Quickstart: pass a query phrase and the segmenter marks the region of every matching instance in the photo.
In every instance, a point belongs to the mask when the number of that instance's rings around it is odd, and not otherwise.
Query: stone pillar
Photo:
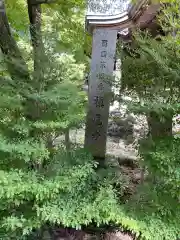
[[[109,113],[109,108],[111,97],[111,87],[113,79],[114,60],[116,49],[117,30],[107,29],[95,29],[93,32],[92,57],[91,62],[91,67],[89,81],[89,89],[88,94],[89,104],[88,108],[86,125],[85,138],[85,149],[89,150],[95,158],[100,160],[105,158],[106,148],[107,129]]]

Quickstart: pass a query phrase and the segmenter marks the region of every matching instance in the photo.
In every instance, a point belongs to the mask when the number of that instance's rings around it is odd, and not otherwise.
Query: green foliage
[[[150,149],[149,147],[143,148],[145,147],[142,147],[147,145],[142,145],[141,152],[149,172],[157,181],[161,190],[175,198],[179,199],[180,197],[180,164],[179,160],[180,150],[179,148],[180,140],[179,138],[166,137],[168,138],[158,139],[157,139],[152,143]]]
[[[68,155],[70,161],[69,166],[64,150],[59,149],[53,144],[57,137],[71,127],[78,127],[84,120],[85,94],[81,90],[81,86],[83,82],[85,65],[76,61],[74,55],[69,53],[57,54],[56,44],[50,46],[56,39],[44,33],[44,54],[38,59],[41,64],[38,70],[33,70],[32,49],[27,35],[22,35],[16,36],[21,50],[28,48],[29,55],[25,52],[23,52],[24,59],[29,63],[29,79],[24,79],[19,76],[14,77],[11,72],[9,75],[6,66],[6,72],[1,73],[0,110],[0,167],[1,171],[0,182],[1,187],[0,196],[0,210],[1,214],[0,221],[1,239],[21,239],[21,237],[30,233],[33,228],[38,228],[47,221],[51,223],[60,222],[65,225],[80,225],[79,220],[71,222],[73,217],[78,209],[78,203],[76,197],[79,193],[79,198],[83,198],[79,191],[83,191],[86,185],[88,190],[94,170],[93,171],[94,164],[89,156],[77,153],[75,157],[73,152],[71,158],[69,154]],[[72,207],[73,214],[67,215],[67,201]],[[23,31],[24,25],[20,29],[18,21],[14,25],[18,31]],[[14,14],[8,9],[12,5],[7,5],[10,21]],[[16,4],[17,8],[25,8],[21,11],[26,11],[24,4]],[[12,66],[17,67],[19,62],[14,63],[12,60]]]
[[[27,5],[26,1],[20,0],[17,1],[13,0],[5,0],[5,3],[7,10],[9,22],[10,22],[12,27],[14,31],[23,32],[28,30],[27,27],[29,24],[28,16],[28,12],[26,11],[27,7]],[[15,20],[16,18],[16,22]]]
[[[178,45],[174,45],[168,46],[168,37],[162,38],[161,42],[154,39],[147,35],[141,33],[137,34],[136,32],[136,37],[137,47],[134,51],[135,55],[128,56],[124,56],[122,63],[122,90],[127,90],[136,92],[140,98],[143,109],[140,112],[149,110],[149,111],[161,109],[166,109],[174,113],[179,112],[179,106],[177,100],[179,97],[179,81],[180,81],[178,72],[179,66],[179,59],[178,55],[172,54],[172,51],[177,52]],[[178,57],[175,61],[176,55]]]
[[[0,75],[1,84],[0,97],[0,231],[0,239],[15,239],[24,240],[33,230],[39,228],[48,222],[50,225],[57,224],[76,228],[93,223],[97,225],[114,223],[146,240],[173,240],[179,233],[179,206],[174,202],[179,196],[178,148],[179,141],[157,143],[146,155],[143,149],[143,156],[152,176],[156,175],[158,182],[153,185],[148,182],[138,192],[131,201],[124,204],[120,201],[127,184],[121,174],[117,174],[114,168],[97,169],[97,164],[88,153],[81,149],[72,149],[68,152],[54,143],[59,135],[74,127],[78,127],[84,120],[86,99],[84,94],[81,90],[87,60],[84,56],[84,47],[88,55],[91,47],[91,37],[84,34],[84,1],[69,1],[59,0],[55,3],[42,6],[42,34],[44,50],[38,59],[40,63],[38,69],[34,69],[34,58],[28,31],[29,23],[26,2],[21,0],[15,0],[6,1],[7,12],[12,31],[24,58],[29,67],[29,78],[15,77],[9,72],[2,59],[2,65]],[[170,110],[174,113],[178,111],[179,104],[175,105],[179,95],[179,77],[175,72],[178,66],[179,53],[175,54],[177,62],[173,63],[172,52],[178,50],[177,44],[171,45],[170,39],[163,40],[161,44],[148,38],[138,38],[140,55],[140,59],[123,58],[123,77],[130,78],[124,87],[135,90],[142,98],[153,103],[149,108],[155,109],[154,103],[161,99],[159,109],[156,104],[157,113],[161,109]],[[17,61],[16,67],[22,67]],[[147,107],[144,103],[143,113]],[[169,91],[173,97],[169,99]],[[167,191],[171,194],[168,198]],[[177,206],[175,212],[173,206]]]
[[[139,108],[140,112],[156,111],[162,109],[169,111],[174,115],[180,111],[178,103],[179,95],[179,86],[180,81],[179,74],[180,65],[179,64],[180,60],[179,27],[179,16],[178,18],[179,1],[174,0],[172,1],[164,1],[170,3],[167,5],[161,5],[161,12],[158,17],[157,21],[164,32],[166,36],[157,35],[152,37],[150,33],[142,31],[136,31],[134,34],[134,41],[126,50],[129,54],[124,54],[122,62],[122,90],[134,91],[137,94],[141,101],[141,106]],[[135,106],[135,112],[139,109]]]
[[[14,80],[2,77],[2,85],[0,97],[0,112],[2,113],[0,117],[0,155],[1,159],[0,163],[1,167],[0,182],[1,186],[0,197],[1,224],[2,238],[13,239],[15,235],[17,239],[21,239],[21,235],[29,234],[33,228],[38,228],[48,221],[51,223],[60,223],[66,226],[80,227],[83,224],[89,224],[94,218],[97,223],[102,221],[103,217],[109,213],[111,207],[115,207],[116,199],[111,186],[105,179],[100,179],[94,169],[95,165],[91,157],[81,151],[67,153],[53,145],[54,136],[56,136],[67,129],[78,125],[83,120],[84,114],[84,95],[78,87],[81,83],[80,79],[83,79],[83,65],[77,65],[73,57],[67,55],[55,56],[50,54],[47,61],[42,62],[43,66],[43,72],[39,75],[33,75],[29,84],[29,90],[24,89],[23,96],[21,94],[23,85],[21,81]],[[24,102],[24,97],[28,97],[31,101]],[[27,118],[27,113],[31,114],[32,119]]]
[[[75,58],[78,62],[82,62],[88,64],[88,58],[84,54],[84,50],[86,50],[87,54],[91,54],[91,37],[86,34],[84,25],[85,13],[86,2],[82,0],[70,1],[58,0],[54,3],[41,5],[42,11],[42,28],[41,30],[44,40],[48,37],[49,43],[55,48],[56,52],[68,52],[69,54],[73,54]],[[6,1],[5,0],[8,19],[12,28],[13,34],[17,41],[19,48],[23,50],[23,53],[28,61],[33,61],[29,57],[31,53],[30,39],[29,28],[29,22],[27,9],[27,5],[26,1],[20,0],[10,0]],[[30,67],[32,64],[30,62]]]
[[[165,1],[170,3],[162,11],[159,17],[159,23],[167,36],[158,36],[154,39],[150,34],[138,31],[134,35],[134,41],[128,49],[128,46],[123,54],[122,65],[122,91],[134,93],[139,99],[135,103],[129,105],[129,109],[134,112],[144,114],[148,117],[152,113],[158,117],[151,119],[160,124],[154,124],[155,127],[162,125],[170,120],[170,124],[173,115],[178,114],[180,110],[179,99],[179,86],[180,81],[179,74],[180,67],[179,62],[179,49],[180,45],[179,38],[179,1],[174,0],[172,1]],[[176,239],[180,234],[179,228],[180,224],[179,217],[180,212],[179,203],[180,198],[179,185],[180,177],[179,154],[179,138],[164,137],[158,138],[151,138],[140,142],[140,155],[142,159],[143,166],[146,167],[148,176],[143,185],[139,187],[137,192],[132,198],[127,205],[128,212],[136,221],[138,231],[142,233],[141,237],[145,239]],[[155,133],[160,129],[153,129]],[[172,34],[176,32],[176,36]]]
[[[111,177],[106,174],[100,174],[95,171],[96,165],[91,156],[80,149],[67,154],[64,150],[59,149],[57,153],[46,166],[47,167],[37,171],[16,168],[5,170],[1,170],[0,178],[1,188],[0,196],[1,202],[0,206],[1,218],[1,230],[3,239],[13,239],[16,234],[16,239],[23,239],[24,235],[31,233],[33,228],[38,228],[47,222],[51,224],[61,224],[72,227],[79,228],[83,225],[87,225],[94,221],[97,225],[105,223],[115,218],[118,207],[118,202],[110,181]]]
[[[147,232],[146,226],[142,232],[142,235],[147,239],[176,239],[180,233],[179,228],[180,224],[179,217],[180,211],[179,202],[180,198],[179,185],[180,176],[179,155],[179,144],[180,142],[178,138],[177,139],[171,137],[167,138],[160,138],[155,141],[151,142],[149,139],[145,140],[141,144],[140,153],[143,160],[143,165],[145,165],[147,169],[148,173],[148,177],[143,185],[138,190],[137,194],[133,196],[129,204],[129,210],[135,214],[138,212],[138,218],[145,223],[149,220],[149,227]]]

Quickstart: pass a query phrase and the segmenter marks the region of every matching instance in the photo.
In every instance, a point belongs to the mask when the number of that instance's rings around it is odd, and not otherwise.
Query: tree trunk
[[[44,48],[42,39],[41,28],[41,5],[39,4],[33,5],[32,0],[27,0],[28,7],[28,11],[30,24],[30,30],[31,38],[34,54],[34,71],[40,73],[42,68],[42,61],[45,55],[44,52]]]
[[[172,120],[173,116],[169,114],[164,115],[163,118],[164,118],[162,122],[161,120],[161,116],[154,112],[150,112],[150,113],[147,117],[148,124],[149,128],[150,136],[151,134],[152,139],[158,138],[159,137],[172,136]]]
[[[13,37],[10,30],[10,26],[9,25],[5,7],[4,0],[0,0],[0,47],[7,61],[7,67],[12,79],[21,79],[28,80],[29,78],[29,73],[27,65],[23,58],[14,38]]]
[[[65,143],[66,151],[69,152],[70,150],[70,133],[69,129],[66,129],[65,134]]]
[[[33,49],[34,67],[34,72],[32,82],[33,87],[38,91],[41,89],[41,77],[42,79],[44,73],[43,70],[45,66],[44,66],[43,62],[45,59],[44,45],[43,44],[41,30],[41,6],[40,4],[36,4],[34,5],[32,0],[27,0],[28,10],[29,19],[30,25],[30,29],[31,41]],[[31,100],[30,107],[31,110],[30,113],[32,117],[32,120],[36,120],[39,119],[41,113],[40,109],[39,102],[35,100]],[[34,134],[35,133],[31,134],[34,135]]]

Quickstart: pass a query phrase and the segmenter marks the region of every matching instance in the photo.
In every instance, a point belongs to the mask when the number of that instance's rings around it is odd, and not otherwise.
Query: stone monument
[[[85,147],[92,152],[94,157],[104,158],[105,154],[106,146],[107,124],[108,124],[109,108],[111,93],[111,83],[113,80],[114,58],[115,57],[116,45],[117,31],[109,29],[101,28],[103,29],[94,29],[93,33],[93,37],[92,58],[88,92],[89,94],[89,110],[87,116],[86,130],[85,143]]]
[[[129,7],[129,0],[88,0],[88,10],[86,16],[86,28],[93,36],[91,64],[89,80],[88,97],[89,105],[87,115],[85,135],[85,149],[90,151],[95,159],[100,160],[105,158],[106,148],[106,141],[108,121],[110,100],[111,100],[111,88],[113,81],[114,60],[116,49],[117,33],[134,26],[137,19],[140,15],[139,13],[142,6],[148,2],[148,0],[138,0],[137,3]]]

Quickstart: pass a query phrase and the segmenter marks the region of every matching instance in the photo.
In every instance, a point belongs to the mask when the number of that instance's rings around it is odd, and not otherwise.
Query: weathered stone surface
[[[104,240],[133,240],[133,238],[127,234],[125,234],[119,231],[118,231],[114,233],[106,233],[105,236]]]
[[[120,0],[122,1],[116,0],[103,1],[95,0],[88,0],[88,8],[87,15],[91,15],[98,16],[100,15],[109,16],[117,14],[120,14],[124,12],[128,9],[129,3],[131,1],[125,0]]]
[[[88,104],[86,121],[85,138],[84,147],[91,152],[94,157],[101,158],[105,158],[106,146],[107,131],[109,112],[109,108],[111,97],[111,83],[114,78],[113,74],[114,62],[114,58],[116,50],[117,31],[115,30],[103,28],[98,28],[93,30],[93,40],[92,55],[89,81],[88,98]]]

